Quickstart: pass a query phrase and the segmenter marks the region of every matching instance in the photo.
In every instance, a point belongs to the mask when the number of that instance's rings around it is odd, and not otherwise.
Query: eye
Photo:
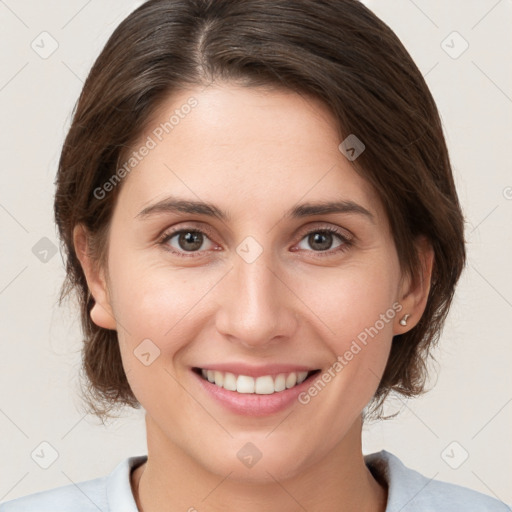
[[[165,233],[160,241],[164,248],[177,255],[187,257],[185,253],[189,252],[190,253],[198,252],[202,250],[208,250],[203,247],[205,240],[209,240],[208,236],[203,231],[196,229],[183,229],[170,233]]]
[[[351,245],[351,240],[346,233],[342,232],[342,231],[332,227],[325,227],[327,228],[315,229],[310,231],[302,238],[301,242],[305,241],[313,250],[313,252],[328,253],[325,255],[329,255],[347,250]],[[333,247],[332,245],[338,238],[338,244]],[[318,256],[324,256],[324,254],[318,254]]]
[[[195,228],[184,228],[171,232],[167,232],[163,234],[159,242],[166,250],[181,257],[193,257],[195,254],[212,248],[212,246],[208,247],[208,241],[213,244],[205,231]],[[305,249],[306,251],[317,253],[316,256],[322,257],[345,251],[352,245],[352,239],[346,232],[339,229],[328,226],[311,230],[305,234],[301,240],[301,244],[304,240],[312,249]],[[338,243],[333,248],[332,246],[338,238]],[[206,241],[206,248],[204,245]]]

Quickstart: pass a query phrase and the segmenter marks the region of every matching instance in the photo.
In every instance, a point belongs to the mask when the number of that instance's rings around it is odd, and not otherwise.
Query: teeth
[[[286,378],[285,384],[287,389],[293,387],[297,382],[297,377],[296,373],[292,372]]]
[[[214,380],[216,385],[222,387],[223,385],[224,377],[222,373],[218,371],[215,371],[214,374]]]
[[[271,394],[275,392],[274,379],[270,376],[261,376],[255,379],[255,394]]]
[[[279,374],[275,379],[274,384],[274,388],[276,392],[282,391],[287,388],[285,384],[286,380],[286,379],[284,374]]]
[[[232,391],[236,391],[237,389],[237,380],[234,374],[228,372],[224,374],[224,381],[223,385],[224,389]]]
[[[237,387],[236,389],[238,393],[254,393],[255,387],[255,379],[249,376],[239,375],[236,382],[237,383]]]
[[[237,376],[232,373],[201,369],[202,377],[214,384],[227,390],[234,391],[244,394],[271,394],[291,388],[301,383],[306,379],[308,372],[292,372],[288,374],[278,374],[275,378],[269,375],[254,378],[250,376],[240,375]]]

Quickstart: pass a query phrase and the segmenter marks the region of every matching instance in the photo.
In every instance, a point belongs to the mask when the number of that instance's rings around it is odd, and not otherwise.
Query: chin
[[[229,480],[249,484],[264,484],[273,483],[277,480],[282,481],[292,478],[303,472],[308,464],[307,453],[294,446],[285,446],[281,443],[268,442],[262,435],[261,443],[248,441],[239,441],[233,442],[233,446],[225,449],[230,452],[228,457],[225,450],[217,451],[207,461],[203,461],[206,470],[224,477],[229,474]]]

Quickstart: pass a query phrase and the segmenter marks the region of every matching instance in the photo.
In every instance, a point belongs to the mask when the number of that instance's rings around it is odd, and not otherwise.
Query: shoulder
[[[72,510],[76,512],[115,512],[123,510],[125,512],[137,511],[131,490],[130,481],[130,472],[132,468],[146,460],[146,456],[137,456],[122,460],[110,475],[35,493],[5,502],[0,505],[0,512],[68,512]]]
[[[386,512],[449,512],[454,512],[470,510],[474,512],[509,512],[510,508],[504,503],[492,497],[465,487],[428,478],[420,473],[405,466],[398,457],[386,451],[382,451],[365,456],[365,463],[371,471],[387,482],[388,486],[388,499]]]

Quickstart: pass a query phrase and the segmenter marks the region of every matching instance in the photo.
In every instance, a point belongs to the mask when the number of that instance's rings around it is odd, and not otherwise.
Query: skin
[[[141,136],[139,147],[155,127],[193,96],[199,103],[124,179],[112,219],[107,268],[96,267],[87,254],[87,236],[81,225],[75,228],[75,244],[95,302],[90,318],[99,326],[117,331],[124,368],[133,392],[145,410],[149,462],[133,471],[132,482],[138,507],[145,512],[168,510],[235,511],[331,511],[338,510],[384,512],[388,493],[365,466],[361,447],[362,411],[375,393],[387,361],[393,336],[413,328],[425,309],[432,265],[432,250],[420,245],[424,273],[415,285],[402,273],[386,215],[376,193],[338,149],[340,142],[334,119],[323,104],[288,91],[245,88],[225,83],[177,92],[162,104],[149,130]],[[327,370],[361,332],[376,322],[396,302],[404,308],[307,404],[295,403],[284,411],[263,417],[250,417],[230,412],[201,390],[189,367],[235,360],[256,364],[275,363],[301,364]],[[182,199],[210,201],[231,214],[227,222],[200,214],[162,213],[146,219],[136,218],[139,211],[172,194]],[[368,210],[373,218],[357,213],[331,213],[295,219],[283,217],[286,211],[299,203],[341,199],[353,201]],[[200,240],[200,249],[191,249],[176,236],[165,244],[186,257],[167,252],[158,237],[171,228],[209,230]],[[321,250],[307,232],[336,226],[353,238],[349,245],[334,234]],[[147,337],[160,348],[160,356],[147,367],[133,354],[136,347]],[[235,250],[247,236],[252,236],[264,250],[254,262],[248,264]],[[240,462],[236,454],[248,441],[257,446],[263,457],[250,469]],[[406,327],[398,324],[404,313],[411,315]]]

